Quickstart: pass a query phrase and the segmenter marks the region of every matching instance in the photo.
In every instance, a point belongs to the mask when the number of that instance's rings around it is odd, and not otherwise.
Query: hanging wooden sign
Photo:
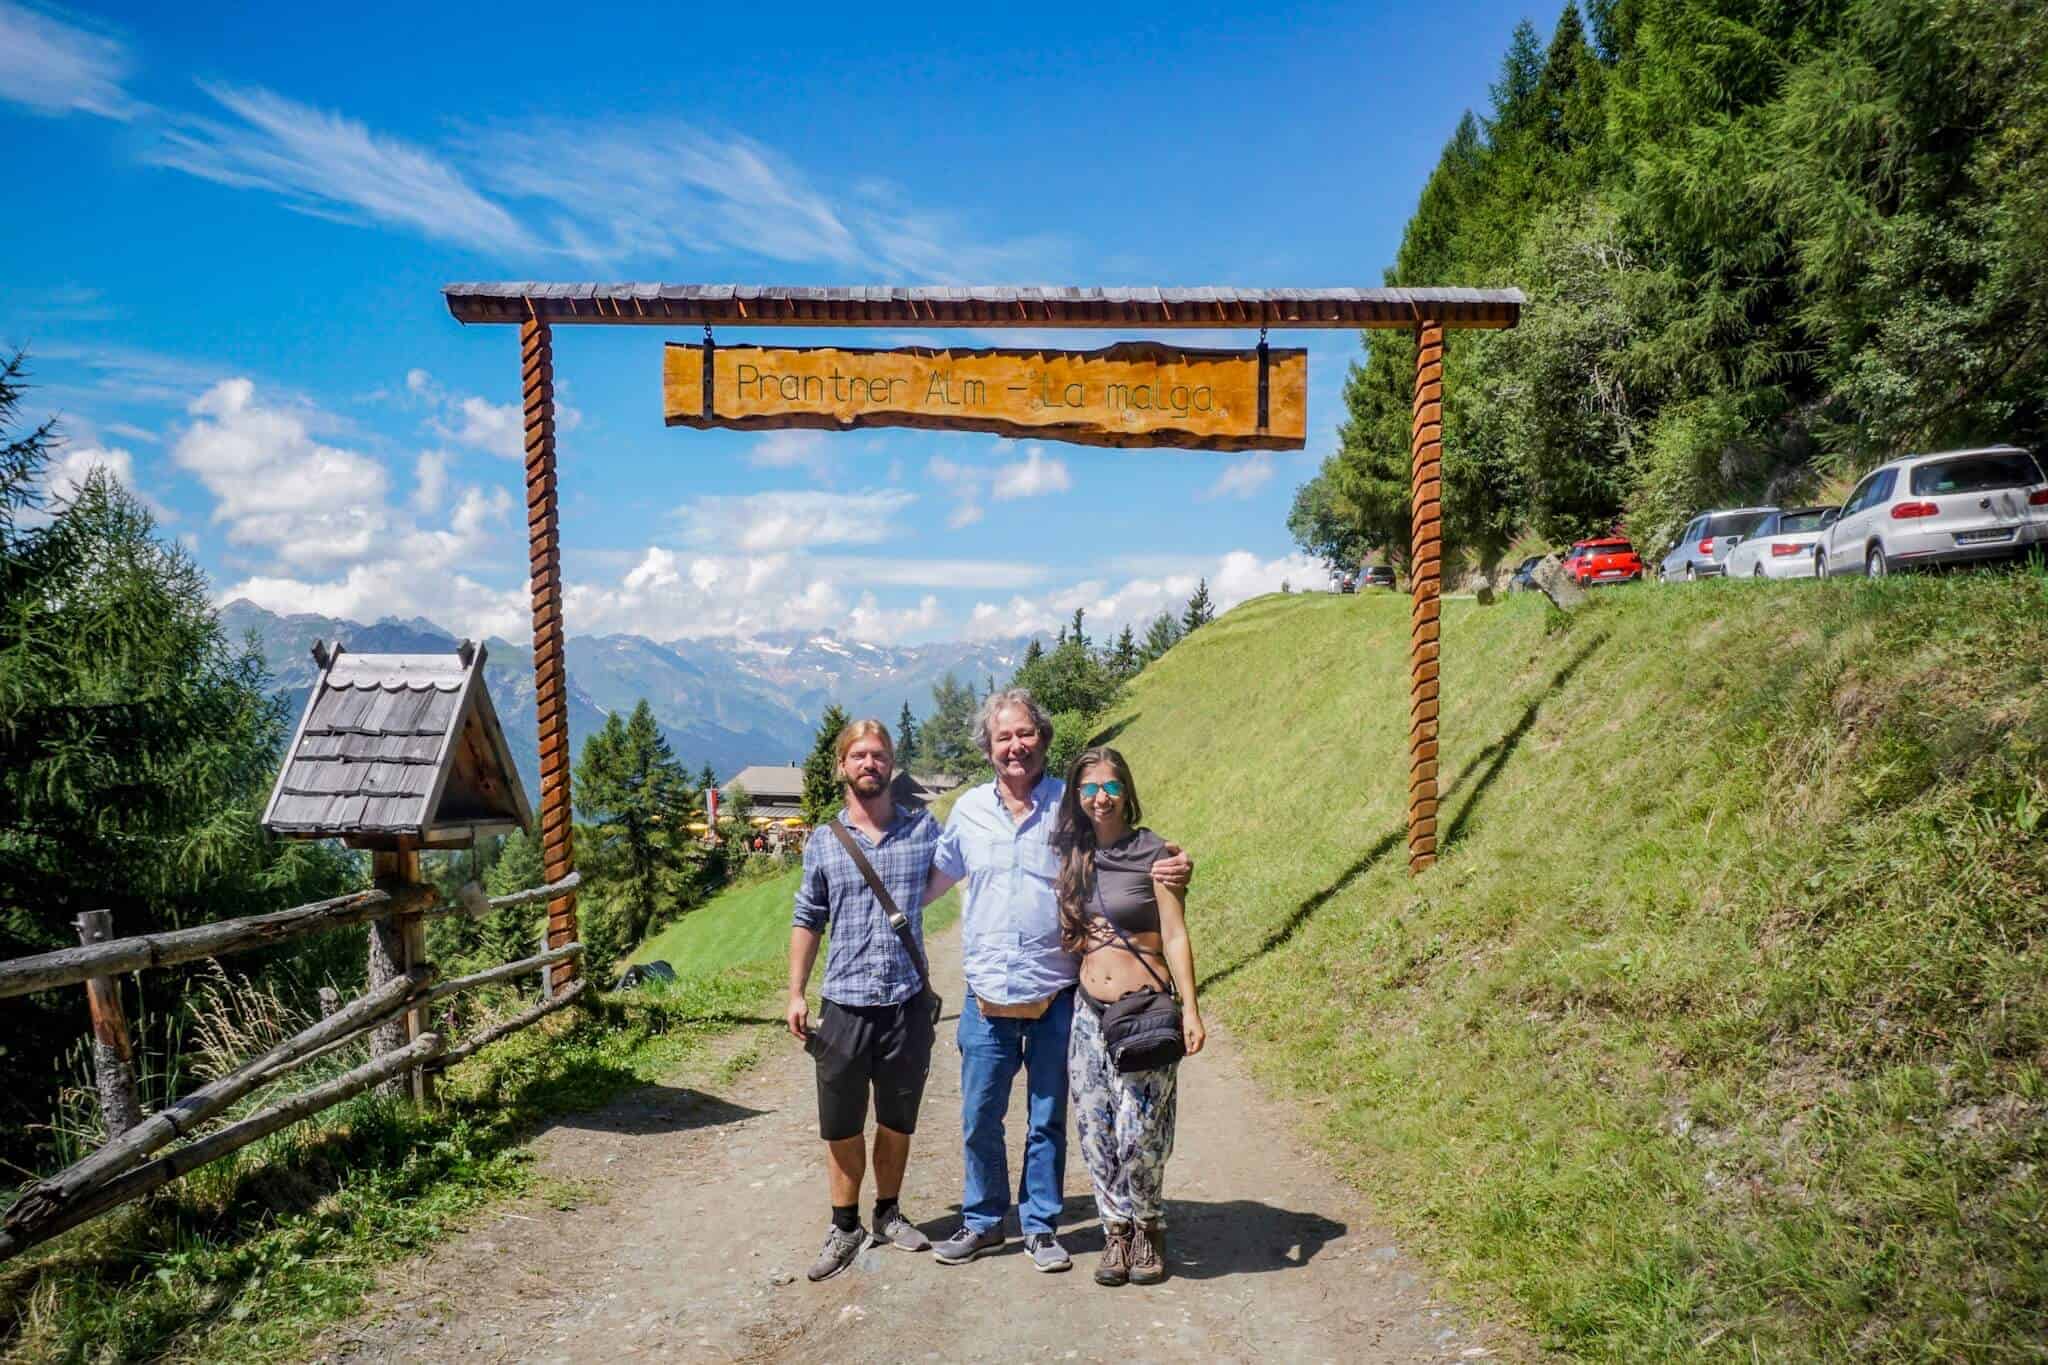
[[[879,426],[976,431],[1102,446],[1200,448],[1226,451],[1300,449],[1306,437],[1306,351],[1260,347],[1238,350],[1195,349],[1151,342],[1127,342],[1096,350],[771,347],[707,343],[667,345],[664,369],[665,422],[671,426],[765,429],[800,427],[843,430]]]

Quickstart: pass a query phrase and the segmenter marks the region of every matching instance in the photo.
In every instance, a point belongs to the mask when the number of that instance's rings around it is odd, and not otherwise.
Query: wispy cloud
[[[56,15],[0,0],[0,97],[48,117],[82,112],[123,121],[131,120],[144,109],[122,89],[132,62],[122,42]]]
[[[434,239],[494,252],[529,253],[540,248],[537,239],[506,209],[477,190],[447,161],[402,139],[373,132],[365,124],[340,113],[316,109],[263,88],[201,82],[201,87],[228,117],[181,116],[168,122],[146,155],[149,161],[231,187],[272,191],[298,211],[343,222],[401,227]]]
[[[917,499],[914,493],[892,489],[850,493],[834,493],[806,490],[780,491],[741,496],[703,496],[683,506],[676,512],[692,542],[756,555],[841,544],[878,544],[899,533],[897,517]]]
[[[1200,495],[1204,500],[1230,497],[1242,499],[1251,497],[1271,479],[1276,469],[1269,454],[1259,454],[1231,459],[1218,476]]]

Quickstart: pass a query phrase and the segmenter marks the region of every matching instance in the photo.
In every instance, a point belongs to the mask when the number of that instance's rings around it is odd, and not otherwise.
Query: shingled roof
[[[483,680],[484,650],[465,641],[456,652],[444,655],[357,654],[313,645],[321,671],[265,812],[264,827],[290,837],[339,837],[358,846],[387,847],[406,842],[445,847],[467,844],[476,834],[531,827],[531,810]]]

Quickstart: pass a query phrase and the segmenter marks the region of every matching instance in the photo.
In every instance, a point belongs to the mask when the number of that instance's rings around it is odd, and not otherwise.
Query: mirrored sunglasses
[[[1105,794],[1113,798],[1120,798],[1124,793],[1123,783],[1116,780],[1101,783],[1085,782],[1079,785],[1080,797],[1085,800],[1092,799],[1099,793]]]

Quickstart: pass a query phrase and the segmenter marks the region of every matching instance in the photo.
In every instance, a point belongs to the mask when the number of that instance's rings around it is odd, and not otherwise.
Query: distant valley
[[[626,711],[645,696],[677,755],[693,774],[708,761],[722,781],[748,764],[800,760],[808,752],[824,708],[835,701],[854,715],[878,715],[893,724],[906,700],[920,717],[931,708],[931,687],[949,672],[980,687],[986,678],[1007,679],[1023,656],[1027,639],[888,647],[847,640],[829,632],[777,632],[748,640],[706,639],[659,642],[635,635],[571,636],[567,642],[570,731],[577,751],[611,711]],[[338,641],[362,654],[450,652],[458,638],[430,620],[386,618],[370,625],[311,614],[279,615],[239,598],[220,609],[223,624],[235,639],[254,631],[277,687],[289,700],[296,720],[318,672],[310,653],[313,640]],[[486,643],[486,681],[531,795],[539,792],[531,654],[526,648],[494,637]]]

